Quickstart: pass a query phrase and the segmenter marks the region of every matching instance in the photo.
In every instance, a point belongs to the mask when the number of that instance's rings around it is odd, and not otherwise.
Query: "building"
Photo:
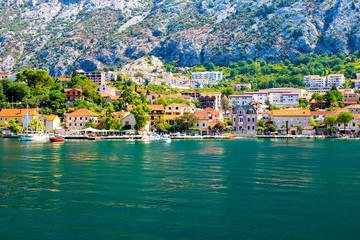
[[[253,105],[242,105],[238,106],[234,106],[232,109],[232,115],[233,129],[237,132],[241,132],[239,131],[250,133],[255,133],[256,131],[258,121],[260,118],[260,116],[257,111]]]
[[[316,110],[318,111],[311,111],[311,119],[312,117],[314,121],[321,124],[324,124],[324,118],[327,116],[333,116],[334,114],[330,111],[320,110]]]
[[[157,119],[157,118],[165,115],[165,110],[163,105],[159,104],[160,105],[148,105],[151,109],[152,110],[150,114],[149,113],[150,118],[149,123],[150,130],[155,130],[155,128],[154,126]],[[129,111],[129,112],[133,109],[133,105],[129,104],[128,106],[127,104],[127,111]]]
[[[87,123],[89,123],[89,121],[93,121],[94,124],[97,124],[99,120],[99,115],[86,109],[80,109],[78,110],[70,113],[66,113],[65,115],[66,125],[66,129],[71,130],[80,130],[84,128]]]
[[[86,76],[88,79],[100,86],[101,85],[105,85],[106,79],[106,73],[104,72],[96,71],[90,72],[86,72],[81,70],[77,70],[77,74],[80,75]]]
[[[16,79],[16,75],[12,74],[0,74],[0,80],[6,79],[10,79],[14,82]]]
[[[109,85],[107,85],[103,84],[105,85],[100,85],[97,89],[98,93],[99,92],[101,93],[99,94],[106,93],[113,96],[120,96],[120,91],[116,88]]]
[[[40,121],[44,124],[46,133],[47,132],[52,132],[56,129],[59,129],[61,125],[61,121],[59,117],[56,115],[42,115],[39,117],[39,121]]]
[[[135,115],[130,113],[121,120],[121,124],[123,127],[127,127],[131,129],[135,129],[136,121],[134,116]]]
[[[290,127],[289,128],[297,126],[301,126],[304,130],[305,127],[310,126],[311,113],[309,109],[278,109],[280,110],[275,110],[269,111],[269,118],[272,123],[278,130],[284,127],[282,125]]]
[[[309,76],[304,76],[303,80],[305,84],[309,87],[326,87],[326,77],[324,77],[317,75],[307,75]]]
[[[56,82],[61,83],[62,86],[67,86],[68,82],[71,81],[71,78],[59,78],[61,77],[57,78]]]
[[[237,106],[246,105],[250,104],[253,100],[253,96],[251,95],[230,95],[229,98],[229,102],[230,106]]]
[[[199,127],[203,135],[209,133],[209,127],[212,128],[219,122],[223,122],[223,116],[221,111],[213,109],[209,107],[202,110],[203,109],[197,109],[194,114],[199,120],[196,126],[198,129]]]
[[[196,72],[191,74],[191,79],[196,81],[196,82],[200,81],[200,82],[206,79],[208,80],[208,84],[214,84],[218,83],[223,80],[223,76],[222,72]]]
[[[67,89],[64,89],[64,90],[66,97],[66,101],[70,107],[74,107],[74,104],[76,100],[84,100],[84,95],[83,97],[82,91],[81,89],[71,88]]]
[[[246,83],[244,84],[232,84],[232,87],[234,91],[239,92],[237,91],[242,91],[246,89],[250,89],[252,88],[250,83]]]
[[[345,82],[345,79],[344,74],[329,74],[327,77],[327,85],[325,86],[330,87],[334,87],[332,86],[338,87],[342,87]]]
[[[346,108],[347,110],[353,114],[360,114],[360,104],[353,104],[355,105],[351,105]]]
[[[356,93],[347,93],[343,94],[344,96],[344,106],[347,107],[353,105],[358,104],[358,103],[360,99],[360,94]]]
[[[229,100],[230,106],[239,105],[247,105],[253,101],[258,102],[266,106],[267,102],[278,107],[295,107],[299,105],[299,93],[288,90],[279,90],[275,88],[271,89],[264,89],[257,92],[246,92],[242,95],[230,95]]]
[[[358,80],[354,80],[354,88],[356,89],[360,89],[360,79],[356,79]]]
[[[168,105],[165,109],[165,115],[182,115],[187,112],[189,113],[193,113],[195,112],[195,108],[194,106],[190,106],[185,103],[178,104],[174,104],[176,103]]]
[[[214,93],[200,93],[200,95],[198,99],[199,101],[199,107],[203,109],[210,107],[216,110],[220,110],[221,106],[221,98],[222,94],[220,93],[216,93],[216,92]]]
[[[20,124],[23,124],[23,117],[27,115],[32,115],[36,114],[36,109],[2,109],[0,112],[0,123],[2,124],[6,124],[12,119],[16,121]],[[27,122],[29,122],[33,119],[28,118],[29,121]],[[26,122],[26,119],[25,120]]]

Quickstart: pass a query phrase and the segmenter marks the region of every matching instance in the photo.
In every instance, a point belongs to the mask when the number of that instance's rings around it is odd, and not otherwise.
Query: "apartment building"
[[[198,99],[200,108],[204,109],[209,107],[214,109],[215,110],[220,110],[221,106],[221,98],[222,94],[220,93],[216,93],[216,92],[214,93],[200,93],[200,95]]]
[[[97,89],[97,90],[100,94],[105,93],[106,93],[113,96],[120,96],[120,91],[116,88],[109,85],[100,85]]]
[[[196,72],[191,74],[191,79],[197,81],[207,79],[209,84],[214,84],[218,83],[223,80],[223,76],[222,72]]]
[[[324,77],[317,75],[307,75],[309,76],[304,76],[303,80],[305,84],[309,87],[326,87],[326,77]]]
[[[327,76],[327,87],[334,87],[332,86],[338,87],[342,87],[345,82],[345,79],[344,74],[331,74]]]
[[[106,73],[104,72],[96,71],[90,72],[86,72],[82,70],[77,70],[77,74],[80,75],[86,76],[88,79],[100,86],[101,85],[105,85],[106,79]]]
[[[269,103],[278,107],[294,107],[298,106],[299,102],[299,93],[288,90],[266,89],[255,92],[245,92],[244,95],[229,95],[229,102],[231,106],[238,105],[247,105],[252,102],[259,102],[264,105],[269,101]]]

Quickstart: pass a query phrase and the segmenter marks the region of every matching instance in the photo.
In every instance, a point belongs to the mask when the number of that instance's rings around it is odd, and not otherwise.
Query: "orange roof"
[[[66,82],[71,81],[71,78],[58,78],[58,81],[62,82]]]
[[[308,109],[280,109],[278,110],[272,110],[271,113],[274,116],[311,116],[310,110]]]
[[[82,90],[80,89],[74,88],[70,88],[68,89],[64,89],[65,92],[69,92],[68,91],[74,90],[82,92]]]
[[[3,117],[21,117],[27,114],[28,113],[29,115],[35,112],[36,115],[36,109],[2,109],[0,112],[0,116]]]
[[[326,116],[333,115],[332,111],[316,110],[318,111],[311,111],[311,115],[315,116],[320,115]]]
[[[39,117],[43,117],[47,119],[45,120],[52,121],[54,120],[59,117],[56,115],[42,115]]]
[[[95,113],[90,111],[87,109],[78,109],[80,110],[74,111],[75,112],[64,114],[67,116],[83,116],[98,117],[99,115]]]
[[[360,104],[353,104],[355,105],[351,105],[347,107],[348,109],[352,108],[353,109],[359,109],[360,108]]]

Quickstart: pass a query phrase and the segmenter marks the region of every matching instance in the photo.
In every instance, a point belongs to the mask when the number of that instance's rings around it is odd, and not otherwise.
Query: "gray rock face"
[[[301,0],[282,1],[260,0],[251,1],[247,0],[201,0],[197,1],[167,0],[0,0],[0,72],[18,71],[25,67],[46,69],[53,75],[69,74],[75,68],[81,68],[88,71],[112,66],[119,67],[134,59],[149,55],[160,57],[166,61],[177,61],[182,67],[205,63],[225,64],[249,58],[279,60],[296,57],[306,53],[352,53],[360,48],[360,30],[359,17],[360,1],[346,0]]]

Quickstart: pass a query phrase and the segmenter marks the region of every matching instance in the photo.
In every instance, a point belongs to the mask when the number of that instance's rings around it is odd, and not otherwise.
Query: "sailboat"
[[[37,111],[37,124],[36,131],[32,131],[28,132],[27,130],[26,134],[18,136],[21,141],[47,141],[49,138],[48,134],[44,133],[43,130],[39,131],[38,128],[39,128],[38,126],[39,122],[38,117],[38,108]],[[28,127],[29,123],[28,108],[28,104],[27,106],[26,124]]]

